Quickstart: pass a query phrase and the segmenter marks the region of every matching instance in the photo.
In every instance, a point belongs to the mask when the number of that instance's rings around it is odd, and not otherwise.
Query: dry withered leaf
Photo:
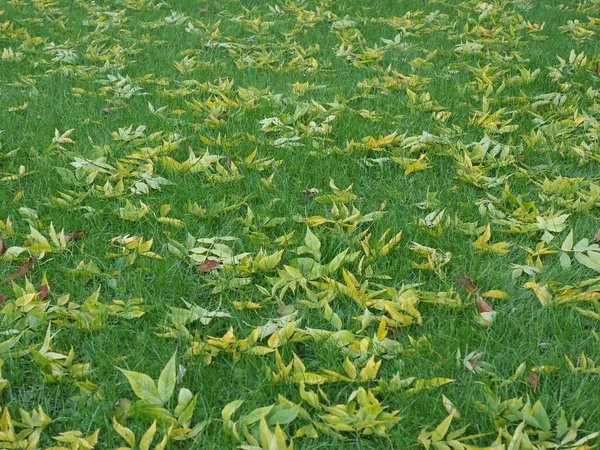
[[[8,277],[2,281],[2,284],[5,284],[20,277],[25,275],[30,269],[34,267],[34,264],[37,258],[35,256],[31,256],[26,262],[22,264],[20,268],[15,271]]]
[[[493,311],[493,307],[489,304],[480,296],[478,296],[477,299],[477,307],[480,312],[491,312]]]
[[[4,239],[0,238],[0,255],[1,255],[6,252],[6,247],[4,245],[3,240]]]
[[[600,245],[600,231],[599,229],[595,236],[595,243],[599,245]]]
[[[214,269],[218,268],[219,264],[220,263],[216,260],[209,259],[205,259],[203,263],[201,264],[200,269],[202,272],[207,273]]]
[[[467,367],[465,369],[466,373],[474,371],[479,359],[479,357],[475,357],[473,358],[468,360],[470,367],[471,368]]]
[[[472,293],[477,291],[477,285],[474,280],[468,277],[463,277],[465,278],[458,278],[456,281],[459,287],[463,288],[467,293]]]
[[[8,298],[8,297],[2,294],[0,294],[0,303],[4,302],[9,299]]]
[[[532,387],[534,392],[536,392],[536,391],[540,376],[537,373],[531,372],[526,379],[526,382],[530,383]]]
[[[88,235],[88,231],[84,230],[76,230],[70,233],[69,233],[65,236],[68,241],[72,241],[74,242],[79,240]]]

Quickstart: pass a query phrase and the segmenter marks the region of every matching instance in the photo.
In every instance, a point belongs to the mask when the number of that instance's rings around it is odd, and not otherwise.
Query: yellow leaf
[[[113,427],[118,434],[124,439],[132,449],[135,445],[136,439],[134,433],[130,429],[119,424],[115,417],[113,417]]]
[[[226,421],[230,419],[235,412],[244,402],[244,400],[236,400],[227,404],[223,409],[221,413],[222,419]]]
[[[499,290],[491,290],[481,294],[482,297],[492,298],[499,299],[506,299],[510,296],[507,293]]]
[[[185,227],[185,223],[181,220],[173,218],[165,217],[158,217],[156,218],[157,222],[169,225],[174,227],[181,228]]]
[[[149,450],[157,428],[157,423],[155,419],[154,421],[148,430],[145,432],[140,441],[139,448],[139,450]]]
[[[356,368],[348,358],[346,358],[343,364],[343,367],[345,371],[349,378],[353,380],[356,378],[356,374],[357,374]]]

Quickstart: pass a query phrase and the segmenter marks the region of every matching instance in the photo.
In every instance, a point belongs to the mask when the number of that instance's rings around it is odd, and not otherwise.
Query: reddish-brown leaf
[[[76,230],[71,233],[66,234],[65,236],[68,241],[72,241],[74,242],[79,240],[88,235],[88,231],[84,230]]]
[[[599,245],[600,245],[600,230],[596,233],[595,238],[595,243]]]
[[[6,247],[4,245],[3,240],[4,239],[0,238],[0,255],[1,255],[6,252]]]
[[[477,299],[477,307],[480,312],[491,312],[493,311],[493,307],[485,301],[482,297],[478,296]]]
[[[207,273],[214,269],[218,268],[219,264],[218,260],[205,259],[203,263],[201,264],[200,268],[202,272]]]
[[[44,299],[49,292],[49,286],[46,284],[42,284],[44,285],[41,285],[38,291],[38,300],[40,300]]]
[[[595,71],[600,77],[600,63],[596,62],[595,67]]]
[[[531,384],[532,387],[534,392],[536,392],[536,391],[540,376],[537,373],[531,372],[526,379],[527,382]]]
[[[14,272],[10,274],[10,276],[3,280],[1,284],[5,284],[20,277],[25,275],[30,269],[34,267],[35,260],[37,259],[35,256],[31,256],[26,262],[21,265],[21,267]]]
[[[478,288],[477,287],[477,283],[476,285],[475,281],[468,277],[463,277],[465,278],[460,278],[456,280],[457,283],[459,287],[463,288],[466,292],[471,293],[476,292]]]
[[[476,368],[479,358],[480,357],[476,357],[472,359],[471,359],[468,361],[471,368],[471,369],[467,367],[465,370],[467,372],[471,372]]]
[[[8,297],[4,295],[0,294],[0,303],[4,302],[9,299],[8,298]]]

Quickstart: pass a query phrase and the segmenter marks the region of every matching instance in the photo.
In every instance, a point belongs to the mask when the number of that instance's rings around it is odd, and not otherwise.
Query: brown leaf
[[[205,259],[203,263],[201,264],[200,268],[202,272],[207,273],[214,269],[218,268],[219,264],[218,260]]]
[[[471,368],[465,368],[466,373],[467,372],[471,372],[476,368],[479,358],[480,357],[476,357],[472,359],[471,359],[468,361]]]
[[[0,303],[4,302],[9,299],[8,298],[8,297],[2,294],[0,294]]]
[[[468,277],[463,277],[465,278],[460,278],[456,280],[457,283],[459,287],[463,288],[467,293],[472,293],[477,291],[477,285],[474,280]]]
[[[88,235],[88,231],[84,230],[76,230],[72,232],[65,235],[65,237],[68,241],[72,241],[74,242],[79,240]]]
[[[491,312],[493,311],[493,307],[484,300],[481,296],[477,296],[477,307],[480,312]]]
[[[4,239],[0,238],[0,255],[1,255],[6,252],[6,247],[4,245],[3,240]]]
[[[34,263],[37,258],[35,256],[31,256],[26,262],[21,265],[21,267],[14,272],[8,277],[2,281],[2,284],[5,284],[20,277],[25,275],[30,269],[34,267]]]
[[[600,77],[600,63],[596,62],[595,67],[595,71]]]
[[[114,111],[114,109],[109,107],[106,107],[102,109],[103,114],[104,114],[108,115],[113,113]]]
[[[530,383],[532,387],[534,392],[536,392],[536,391],[540,376],[537,373],[531,372],[526,379],[526,382]]]
[[[595,243],[599,245],[600,245],[600,231],[599,229],[595,236]]]
[[[37,294],[38,300],[40,300],[44,299],[49,292],[49,286],[46,284],[42,284],[44,285],[41,285],[38,291],[38,296]]]

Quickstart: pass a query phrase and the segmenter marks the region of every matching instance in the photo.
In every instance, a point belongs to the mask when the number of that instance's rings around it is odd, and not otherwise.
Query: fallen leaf
[[[307,198],[314,198],[314,196],[316,192],[316,190],[312,188],[306,187],[304,191],[305,194]]]
[[[0,303],[4,302],[9,299],[8,298],[8,297],[4,295],[0,294]]]
[[[475,369],[477,365],[479,358],[480,357],[475,357],[473,358],[468,360],[469,366],[470,367],[466,367],[465,370],[467,372],[473,372]]]
[[[4,245],[3,240],[4,239],[0,238],[0,255],[1,255],[6,251],[6,247]]]
[[[279,308],[278,309],[278,314],[282,317],[286,316],[292,313],[293,313],[294,309],[292,306],[288,305],[284,305]]]
[[[218,260],[205,259],[200,268],[202,272],[207,273],[214,269],[218,268],[219,264]]]
[[[87,236],[88,232],[89,231],[83,230],[76,230],[70,233],[69,233],[65,236],[68,241],[73,241],[73,242],[77,241],[86,236]]]
[[[596,233],[595,238],[595,243],[599,245],[600,245],[600,230]]]
[[[481,294],[482,297],[489,298],[501,299],[505,299],[509,297],[507,293],[499,290],[491,290]]]
[[[457,283],[459,287],[463,288],[466,292],[471,293],[472,293],[477,291],[477,286],[475,282],[475,281],[468,277],[463,277],[465,278],[460,278],[456,280]]]
[[[529,374],[525,381],[531,384],[532,387],[534,392],[536,392],[536,391],[540,376],[536,373],[533,372]]]
[[[42,284],[44,285],[41,285],[38,291],[38,300],[40,300],[44,299],[49,292],[49,286],[46,284]]]
[[[477,307],[480,312],[491,312],[493,311],[493,307],[485,301],[482,297],[478,296],[477,299]]]
[[[2,281],[2,284],[5,284],[20,277],[25,275],[30,269],[34,267],[34,263],[37,258],[35,256],[31,256],[26,262],[22,264],[20,268],[15,271],[8,277]]]

